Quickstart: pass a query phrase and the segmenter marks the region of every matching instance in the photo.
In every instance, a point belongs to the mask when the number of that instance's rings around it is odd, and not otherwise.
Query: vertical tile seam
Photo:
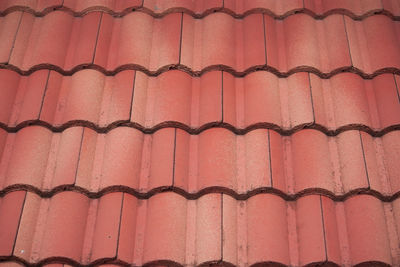
[[[285,211],[286,219],[286,227],[288,235],[287,237],[288,245],[287,247],[288,249],[289,266],[300,266],[300,261],[299,252],[300,254],[299,246],[299,242],[300,242],[298,234],[299,233],[297,229],[297,202],[295,201],[285,201],[285,205],[286,207]]]
[[[10,62],[11,58],[15,45],[16,41],[20,28],[22,22],[22,18],[25,12],[23,11],[22,10],[20,17],[17,28],[16,32],[14,36],[10,52],[7,62],[7,64]]]
[[[120,214],[118,230],[118,236],[117,240],[116,253],[114,258],[117,259],[118,259],[119,245],[120,234],[122,221],[122,216],[124,200],[125,193],[122,193],[121,206],[120,210]]]
[[[400,103],[400,96],[399,89],[396,79],[395,74],[392,74],[393,76],[394,81],[396,89],[396,93],[398,98],[399,105]]]
[[[384,11],[384,7],[383,0],[380,0],[381,6],[381,10]]]
[[[347,42],[349,55],[351,64],[351,68],[352,67],[354,66],[353,63],[351,52],[350,44],[347,30],[346,23],[344,15],[342,15],[343,22],[344,26],[345,33]]]
[[[78,156],[77,164],[75,172],[74,183],[73,185],[76,185],[78,171],[81,157],[81,153],[83,144],[84,135],[85,127],[82,127],[82,131],[81,135],[80,146]]]
[[[365,154],[363,141],[362,138],[360,130],[359,132],[360,142],[363,156],[364,166],[366,174],[366,176],[368,184],[368,189],[370,189],[370,182],[367,166]]]
[[[273,174],[272,169],[272,159],[271,150],[270,133],[270,129],[267,130],[268,141],[268,145],[269,161],[270,177],[271,188],[273,188],[273,183],[272,172]]]
[[[50,73],[52,71],[48,70],[47,78],[46,81],[43,95],[40,108],[38,116],[38,120],[40,120],[42,110],[44,103],[45,98],[46,96],[48,85]]]
[[[385,202],[387,203],[383,203],[383,211],[385,219],[386,232],[388,244],[389,246],[392,263],[393,266],[399,266],[395,264],[398,263],[399,256],[398,258],[398,251],[400,251],[399,240],[399,235],[398,230],[396,225],[395,212],[393,209],[393,202]]]
[[[266,34],[265,16],[262,12],[261,16],[262,14],[263,25],[264,41],[264,47],[265,61],[265,65],[267,65],[267,49]]]
[[[13,248],[12,249],[11,256],[13,256],[15,251],[15,248],[19,232],[20,226],[22,219],[23,212],[25,205],[27,195],[27,191],[25,191],[25,194],[23,202],[21,209],[21,210],[18,223],[17,230],[14,240]]]
[[[132,112],[134,100],[135,85],[137,73],[137,69],[136,71],[135,69],[134,74],[132,88],[131,101],[130,106],[129,117],[128,121],[130,122],[132,119]]]
[[[221,199],[220,206],[221,204],[221,230],[220,235],[221,241],[220,246],[221,244],[220,251],[220,260],[222,263],[224,258],[223,255],[223,240],[224,242],[223,233],[223,228],[224,223],[223,216],[224,209],[223,208],[223,204],[224,194],[222,193],[220,193]]]
[[[182,11],[181,13],[181,22],[180,37],[179,53],[178,65],[180,65],[181,64],[182,50],[183,33],[183,17],[184,15]]]
[[[323,234],[324,241],[325,257],[325,262],[328,262],[328,255],[327,248],[326,235],[326,231],[324,219],[324,214],[323,210],[322,197],[323,196],[319,195],[320,201],[321,218],[322,222]]]
[[[97,49],[98,42],[100,30],[102,22],[103,12],[101,11],[99,23],[96,36],[96,40],[94,49],[93,54],[92,60],[91,64],[94,64],[95,57]]]
[[[313,126],[316,122],[315,115],[314,104],[312,91],[312,87],[310,75],[310,72],[308,72],[308,76],[309,86],[310,94],[311,104],[313,116]]]
[[[176,157],[176,146],[177,132],[177,128],[174,128],[174,144],[173,153],[172,174],[172,187],[176,186],[175,185],[175,173]]]
[[[221,71],[221,122],[224,122],[224,82],[223,84],[224,78],[224,71]]]

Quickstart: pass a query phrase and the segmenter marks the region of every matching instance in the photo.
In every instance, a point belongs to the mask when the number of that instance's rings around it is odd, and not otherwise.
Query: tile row
[[[76,121],[84,121],[101,128],[108,127],[118,122],[133,123],[149,130],[173,122],[191,130],[202,129],[208,125],[227,124],[238,130],[244,130],[259,124],[280,130],[288,131],[309,125],[317,125],[327,131],[333,131],[354,126],[380,131],[400,125],[400,103],[399,92],[400,76],[390,74],[381,74],[370,80],[365,80],[356,74],[348,73],[337,74],[329,79],[321,79],[316,75],[304,72],[293,74],[286,78],[279,78],[270,72],[260,71],[251,73],[242,78],[238,78],[226,72],[216,71],[207,72],[200,77],[193,77],[186,73],[178,70],[168,71],[156,77],[148,76],[142,72],[130,70],[122,71],[113,76],[106,76],[97,70],[82,70],[70,76],[63,76],[56,71],[40,70],[28,76],[22,76],[13,71],[2,69],[0,73],[0,123],[11,128],[34,121],[42,121],[54,127],[60,127]]]
[[[5,260],[1,262],[0,263],[0,267],[18,267],[25,266],[27,265],[17,260],[11,261],[13,260]],[[75,264],[75,265],[60,263],[44,263],[39,266],[46,267],[75,267],[80,265]],[[94,265],[97,267],[119,267],[122,265],[117,263],[115,264],[99,264],[101,263]],[[155,265],[149,264],[148,266],[154,267],[158,265]]]
[[[342,0],[338,1],[322,0],[305,0],[307,1],[295,0],[278,1],[264,0],[249,1],[241,0],[199,0],[195,1],[175,0],[171,1],[159,0],[142,0],[109,1],[99,0],[94,1],[60,0],[36,0],[28,2],[24,0],[5,0],[0,2],[0,12],[8,12],[16,10],[26,10],[35,12],[38,15],[46,14],[52,10],[63,9],[72,11],[76,14],[81,15],[94,10],[102,10],[114,15],[124,15],[130,12],[138,10],[143,10],[149,12],[155,16],[164,15],[171,12],[186,12],[196,17],[201,17],[216,11],[224,11],[236,17],[240,17],[252,12],[259,11],[268,12],[276,17],[280,17],[302,11],[308,11],[317,16],[322,16],[334,12],[343,12],[350,15],[358,17],[376,12],[385,11],[394,16],[400,16],[400,2],[397,0]]]
[[[342,202],[335,202],[328,198],[318,195],[305,196],[295,201],[285,201],[278,197],[270,194],[257,195],[245,201],[239,201],[222,194],[208,194],[196,200],[190,200],[171,192],[159,194],[147,200],[141,200],[124,193],[110,193],[98,199],[90,199],[78,193],[72,192],[63,192],[51,198],[42,198],[26,191],[15,191],[0,198],[0,236],[4,242],[0,243],[0,257],[6,258],[12,256],[30,263],[36,263],[53,258],[59,262],[67,261],[82,264],[108,261],[112,263],[117,261],[140,266],[147,263],[175,263],[186,266],[195,266],[205,263],[222,261],[237,266],[251,266],[258,263],[273,263],[288,266],[302,266],[312,263],[332,263],[336,266],[353,266],[360,263],[375,262],[396,266],[400,264],[399,260],[400,200],[389,202],[383,202],[371,196],[359,195]]]
[[[253,193],[268,189],[273,189],[283,194],[289,199],[295,195],[310,192],[326,192],[335,198],[363,190],[373,190],[381,199],[389,199],[400,191],[400,168],[397,160],[400,153],[400,131],[393,131],[379,138],[357,131],[346,131],[335,137],[329,137],[317,130],[302,130],[290,136],[282,136],[271,130],[259,129],[239,136],[224,128],[213,128],[196,135],[191,135],[182,130],[171,128],[164,128],[152,134],[144,134],[138,130],[126,127],[118,127],[105,134],[99,134],[88,128],[76,127],[69,128],[61,133],[54,133],[44,127],[30,126],[11,134],[0,129],[0,190],[26,185],[42,192],[46,192],[67,186],[82,189],[87,192],[94,192],[131,189],[140,194],[146,194],[153,190],[177,188],[190,197],[216,190],[222,192],[227,192],[240,199],[246,198]]]
[[[5,260],[0,262],[0,267],[16,267],[27,266],[24,263],[16,260]],[[43,267],[73,267],[77,266],[75,263],[75,265],[60,263],[44,263],[40,265]],[[97,267],[119,267],[122,265],[117,263],[115,264],[99,264],[101,263],[94,265]],[[155,265],[150,264],[149,266],[153,267]]]
[[[105,71],[111,72],[123,68],[138,68],[154,74],[173,66],[180,66],[195,74],[199,74],[211,68],[223,67],[239,74],[259,68],[268,68],[283,75],[301,69],[310,69],[325,75],[352,67],[368,75],[389,69],[400,69],[399,35],[400,23],[382,15],[371,16],[362,21],[356,21],[341,15],[331,15],[322,20],[316,20],[306,14],[297,14],[282,20],[276,20],[267,15],[253,14],[241,19],[236,19],[224,13],[214,13],[202,19],[195,19],[189,15],[177,13],[158,18],[139,12],[129,14],[121,18],[100,12],[94,12],[82,17],[75,17],[62,11],[55,11],[43,17],[36,17],[29,13],[15,12],[0,18],[0,36],[3,41],[0,47],[0,63],[9,64],[24,72],[43,66],[48,66],[66,72],[73,72],[79,67],[93,65]],[[66,52],[60,54],[60,49]]]

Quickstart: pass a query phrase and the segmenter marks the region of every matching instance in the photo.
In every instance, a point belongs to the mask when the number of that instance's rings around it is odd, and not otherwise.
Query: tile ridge
[[[43,17],[50,13],[58,11],[66,12],[75,17],[82,17],[93,12],[103,12],[117,18],[136,12],[146,13],[154,18],[161,18],[173,13],[184,13],[196,19],[201,19],[215,13],[224,13],[238,19],[242,19],[253,14],[264,14],[278,20],[283,20],[293,15],[300,14],[305,14],[317,20],[322,20],[331,15],[344,15],[354,20],[362,20],[375,15],[383,15],[395,21],[400,21],[400,16],[394,15],[391,11],[384,9],[372,9],[365,12],[360,15],[357,15],[352,11],[348,9],[338,8],[334,8],[321,13],[317,13],[309,8],[294,8],[289,10],[282,14],[278,14],[272,10],[267,8],[252,8],[242,13],[238,13],[226,7],[213,7],[199,13],[184,7],[175,7],[169,8],[162,12],[155,12],[155,11],[140,5],[128,7],[121,11],[116,11],[105,6],[93,6],[77,11],[67,6],[59,5],[50,6],[40,11],[31,8],[27,6],[18,5],[14,6],[11,6],[0,12],[0,17],[15,12],[24,12],[29,13],[37,17]]]
[[[245,135],[248,133],[258,129],[267,129],[272,130],[278,133],[282,136],[290,136],[300,131],[309,129],[319,131],[327,136],[336,136],[347,131],[361,131],[366,133],[373,137],[381,137],[391,132],[398,131],[400,130],[400,124],[395,124],[379,129],[374,129],[367,125],[361,124],[347,124],[334,129],[329,129],[323,125],[315,123],[302,123],[290,128],[283,128],[280,126],[273,123],[265,122],[255,123],[243,128],[238,128],[228,123],[222,122],[212,122],[206,123],[198,127],[194,128],[186,124],[176,121],[164,121],[152,127],[146,127],[138,123],[125,120],[117,120],[104,126],[99,125],[90,121],[84,120],[72,120],[56,126],[42,120],[25,120],[14,126],[10,126],[0,121],[0,129],[2,129],[8,133],[15,133],[25,128],[33,126],[38,126],[46,128],[54,133],[58,133],[74,127],[83,127],[91,129],[98,133],[103,134],[107,133],[119,127],[126,127],[134,129],[146,134],[152,134],[162,129],[169,128],[174,128],[182,130],[191,135],[197,135],[208,130],[216,128],[225,129],[236,135]]]
[[[6,256],[4,257],[0,257],[0,263],[4,263],[11,262],[21,264],[25,266],[43,266],[49,264],[65,264],[78,267],[85,266],[96,266],[106,264],[113,264],[119,266],[130,266],[137,267],[125,261],[117,259],[101,258],[84,265],[78,262],[73,259],[66,257],[50,257],[43,259],[38,262],[29,262],[19,257],[13,256]],[[178,267],[182,267],[186,266],[171,260],[162,260],[158,260],[147,262],[142,265],[143,267],[158,266],[162,265],[165,266]],[[231,267],[236,266],[229,262],[217,260],[211,260],[195,265],[196,266],[209,266],[213,265],[222,266],[229,266]],[[271,261],[261,261],[253,264],[249,267],[261,266],[265,266],[262,264],[268,264],[268,266],[284,267],[288,267],[290,266],[279,262]],[[388,266],[387,263],[380,261],[365,261],[357,264],[357,266]],[[322,266],[328,263],[333,264],[338,266],[342,263],[337,263],[330,261],[320,261],[316,262],[312,262],[301,266],[303,267],[312,266]]]
[[[324,196],[336,202],[343,202],[349,199],[364,195],[371,196],[383,202],[393,202],[400,198],[400,190],[390,195],[384,195],[380,192],[376,190],[365,188],[356,188],[344,194],[336,195],[331,191],[321,188],[308,188],[294,194],[288,194],[278,189],[270,187],[259,187],[245,193],[239,193],[227,187],[215,186],[207,187],[194,193],[188,192],[179,187],[163,186],[152,189],[146,192],[140,191],[130,187],[117,185],[113,186],[109,186],[101,190],[96,192],[88,190],[79,186],[71,185],[60,185],[50,190],[42,190],[34,186],[26,184],[14,184],[0,190],[0,198],[16,191],[26,191],[35,194],[41,198],[51,198],[64,192],[74,192],[85,196],[91,199],[98,199],[110,193],[122,193],[130,195],[138,199],[148,199],[160,194],[168,192],[177,194],[188,200],[195,200],[210,194],[218,194],[230,196],[236,200],[247,200],[258,195],[275,195],[286,201],[295,201],[301,198],[312,195]]]
[[[221,71],[229,73],[235,77],[242,78],[254,72],[263,71],[269,72],[280,78],[285,78],[300,72],[307,72],[312,73],[323,79],[328,79],[341,73],[353,73],[358,75],[364,79],[372,79],[379,75],[387,73],[400,75],[400,68],[390,66],[375,70],[371,73],[367,73],[362,70],[352,66],[344,66],[331,70],[328,72],[323,72],[317,68],[306,65],[297,66],[287,71],[281,71],[269,65],[255,65],[250,67],[243,71],[236,71],[233,67],[225,65],[211,65],[199,70],[194,70],[182,64],[171,64],[163,66],[155,70],[150,70],[143,66],[134,63],[121,65],[112,70],[106,70],[103,66],[95,64],[79,64],[68,70],[66,70],[59,66],[52,64],[44,63],[35,65],[28,69],[22,69],[18,66],[5,63],[0,63],[0,69],[5,69],[13,71],[23,76],[27,76],[39,70],[50,70],[55,71],[64,76],[71,76],[77,72],[88,69],[98,71],[102,73],[106,76],[114,76],[119,73],[126,70],[133,70],[142,72],[148,76],[155,77],[172,70],[177,70],[182,71],[193,77],[200,77],[205,74],[212,71]]]

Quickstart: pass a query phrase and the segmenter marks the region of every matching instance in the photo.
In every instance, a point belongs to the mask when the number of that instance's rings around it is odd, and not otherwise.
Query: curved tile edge
[[[8,133],[15,133],[25,128],[32,126],[41,126],[53,132],[62,132],[69,128],[78,127],[83,127],[91,129],[98,133],[107,133],[118,127],[126,127],[138,130],[145,134],[152,134],[162,129],[171,128],[181,129],[191,135],[197,135],[212,128],[221,128],[226,129],[237,135],[244,135],[252,131],[259,129],[267,129],[275,131],[283,136],[290,136],[297,132],[307,129],[311,129],[319,131],[328,136],[336,136],[343,132],[355,130],[364,132],[374,137],[380,137],[391,132],[400,130],[400,124],[393,125],[380,129],[374,129],[369,126],[361,124],[352,124],[344,125],[334,130],[330,129],[323,125],[314,123],[312,124],[300,124],[291,128],[283,128],[276,124],[263,122],[250,125],[245,128],[238,128],[226,122],[211,122],[203,125],[197,128],[193,128],[183,123],[175,121],[166,121],[149,128],[137,123],[125,120],[114,121],[106,126],[101,126],[90,121],[78,120],[69,121],[61,125],[55,126],[45,121],[39,120],[27,120],[20,123],[14,127],[8,126],[7,124],[0,122],[0,129],[2,129]]]
[[[112,70],[107,70],[102,66],[94,64],[81,64],[76,66],[69,70],[65,70],[58,66],[57,65],[44,63],[33,66],[29,70],[24,70],[14,65],[6,63],[0,63],[0,69],[6,69],[14,71],[23,76],[27,76],[38,70],[53,70],[65,76],[70,76],[81,70],[88,69],[96,70],[107,76],[113,76],[120,72],[127,70],[133,70],[142,72],[149,76],[158,76],[161,74],[171,70],[179,70],[185,72],[194,77],[199,77],[208,72],[213,71],[223,71],[229,73],[235,77],[244,77],[251,73],[258,71],[266,71],[271,73],[280,78],[285,78],[293,74],[301,72],[307,72],[312,73],[323,79],[328,79],[336,75],[344,72],[357,74],[364,79],[371,79],[381,74],[387,73],[400,75],[400,69],[393,67],[387,67],[375,70],[373,73],[367,73],[353,66],[345,66],[332,70],[329,72],[322,72],[317,68],[310,66],[298,66],[286,72],[282,72],[275,68],[268,65],[259,65],[250,67],[243,71],[237,71],[232,67],[224,65],[214,65],[206,67],[201,70],[197,71],[181,64],[172,64],[161,67],[156,70],[150,70],[143,66],[136,64],[128,64],[122,65]]]
[[[184,13],[197,19],[201,19],[216,12],[228,14],[234,18],[241,19],[253,14],[265,14],[277,20],[282,20],[294,14],[306,14],[315,19],[321,20],[333,14],[338,14],[347,16],[354,20],[362,20],[374,15],[384,15],[395,21],[400,21],[400,16],[394,14],[390,11],[385,9],[375,9],[369,10],[359,15],[348,9],[337,8],[331,9],[322,13],[317,13],[308,8],[297,8],[289,10],[282,14],[278,14],[271,9],[263,8],[253,8],[241,13],[237,13],[229,8],[217,7],[207,9],[200,13],[197,13],[185,7],[175,7],[169,8],[161,12],[156,12],[148,8],[138,5],[128,7],[120,11],[116,11],[105,6],[96,6],[90,7],[80,10],[75,10],[69,7],[60,5],[55,5],[47,7],[40,11],[27,6],[15,5],[17,6],[11,6],[0,12],[0,16],[5,16],[13,12],[26,12],[38,17],[42,17],[54,11],[61,11],[69,13],[76,17],[81,17],[87,15],[88,13],[101,11],[115,17],[122,17],[134,12],[143,12],[155,18],[160,18],[172,13]]]
[[[206,187],[194,193],[188,192],[181,188],[172,186],[165,186],[154,188],[146,192],[141,192],[131,187],[119,185],[109,186],[97,192],[93,192],[79,186],[68,184],[57,186],[50,190],[44,190],[28,184],[14,184],[7,187],[0,191],[0,198],[12,192],[19,191],[25,191],[33,193],[43,198],[51,198],[56,195],[63,192],[74,192],[82,194],[91,199],[97,199],[111,193],[125,193],[133,196],[139,199],[149,199],[159,194],[167,192],[173,192],[183,197],[188,200],[195,200],[209,194],[216,194],[216,193],[228,195],[237,200],[247,200],[257,195],[266,194],[276,195],[286,201],[295,201],[305,196],[314,195],[321,195],[329,198],[336,202],[342,202],[353,197],[360,195],[369,195],[374,197],[383,202],[391,202],[399,198],[400,198],[400,191],[397,192],[391,195],[384,195],[379,191],[368,188],[358,188],[341,195],[336,195],[332,192],[326,189],[320,188],[308,188],[294,194],[288,194],[278,189],[270,187],[262,187],[254,189],[245,193],[238,193],[229,188],[218,186]]]

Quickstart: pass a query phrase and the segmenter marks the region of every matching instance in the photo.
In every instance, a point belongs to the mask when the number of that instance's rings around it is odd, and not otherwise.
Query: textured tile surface
[[[345,18],[346,29],[348,34],[348,38],[352,62],[354,67],[365,70],[367,72],[383,69],[389,67],[399,68],[400,53],[398,49],[400,40],[399,41],[400,23],[398,22],[394,22],[388,18],[382,15],[378,15],[365,19],[362,23],[350,20]]]
[[[399,23],[386,15],[380,14],[367,17],[361,20],[338,14],[333,14],[318,20],[307,14],[294,14],[283,19],[277,19],[267,14],[254,13],[239,19],[223,12],[214,12],[200,19],[178,12],[169,13],[161,17],[155,17],[144,12],[131,12],[122,17],[98,11],[89,12],[83,16],[75,16],[63,10],[57,10],[40,17],[29,13],[13,12],[1,17],[0,34],[4,36],[5,42],[1,44],[0,63],[8,63],[21,72],[27,73],[46,67],[70,74],[88,66],[108,74],[113,74],[124,69],[141,70],[148,74],[157,74],[178,68],[197,75],[202,74],[208,70],[223,69],[241,77],[251,71],[262,69],[270,70],[282,76],[305,70],[315,73],[324,78],[345,70],[351,70],[370,78],[382,72],[399,72]]]
[[[101,13],[97,12],[91,13],[84,17],[80,18],[75,18],[68,14],[63,12],[55,12],[43,17],[35,17],[27,13],[23,14],[15,40],[15,44],[10,56],[9,64],[18,66],[22,69],[27,70],[34,66],[42,64],[51,64],[67,70],[79,65],[92,63],[93,59],[96,42],[96,30],[100,22]],[[59,53],[60,49],[65,53]]]
[[[62,259],[67,258],[75,263],[86,264],[102,260],[113,259],[138,266],[151,262],[177,263],[181,265],[198,265],[209,262],[221,261],[235,265],[245,266],[268,262],[290,266],[299,266],[326,261],[340,265],[353,265],[364,262],[377,261],[390,265],[395,264],[397,259],[390,253],[398,250],[395,245],[399,240],[395,229],[399,227],[398,221],[394,219],[400,213],[398,200],[391,203],[384,203],[372,196],[356,196],[343,202],[335,202],[328,198],[318,195],[306,196],[294,201],[286,201],[277,196],[268,194],[258,195],[244,201],[238,201],[229,196],[218,194],[208,194],[196,200],[189,200],[174,193],[161,193],[147,200],[140,200],[128,194],[116,192],[105,195],[98,199],[90,199],[76,192],[62,192],[49,199],[42,199],[31,192],[17,191],[9,194],[1,200],[2,215],[12,209],[15,217],[20,220],[18,232],[9,233],[10,237],[4,244],[15,248],[9,254],[21,258],[29,262],[41,262],[54,255]],[[21,206],[21,198],[25,200]],[[364,222],[361,226],[358,221]]]
[[[153,134],[144,134],[138,130],[126,127],[118,127],[105,134],[96,132],[88,128],[76,127],[69,128],[61,133],[53,133],[40,125],[22,128],[18,133],[7,133],[1,129],[1,139],[2,163],[0,167],[0,190],[23,186],[44,192],[56,192],[67,188],[95,193],[104,192],[121,188],[135,194],[151,195],[161,190],[171,189],[188,196],[194,196],[212,191],[228,192],[242,199],[269,189],[289,198],[309,192],[324,192],[336,199],[360,191],[374,190],[378,196],[390,198],[400,193],[400,184],[397,179],[400,169],[395,162],[400,151],[400,136],[398,131],[390,132],[379,138],[373,138],[368,134],[353,130],[344,132],[332,138],[317,130],[302,130],[290,136],[282,136],[275,131],[264,129],[253,130],[244,135],[236,135],[227,129],[219,128],[208,129],[197,135],[191,135],[181,129],[165,128],[157,131]]]
[[[98,41],[94,63],[103,67],[109,70],[113,70],[122,65],[128,65],[132,64],[141,66],[147,69],[154,71],[166,65],[171,65],[179,63],[181,23],[181,14],[177,13],[169,15],[161,19],[155,19],[149,15],[142,13],[132,13],[120,19],[104,14],[99,29]]]
[[[238,71],[243,71],[252,67],[266,64],[265,57],[265,45],[263,23],[263,17],[259,14],[252,15],[240,20],[235,19],[228,15],[223,13],[215,13],[201,20],[197,20],[185,14],[183,19],[182,42],[181,63],[196,71],[200,71],[210,66],[221,65],[233,68]]]
[[[336,1],[324,0],[287,0],[283,1],[267,0],[254,0],[250,1],[242,0],[199,0],[195,1],[177,0],[130,0],[118,1],[96,0],[89,1],[69,0],[33,0],[29,1],[23,0],[5,0],[0,3],[0,12],[8,13],[17,10],[22,10],[42,15],[51,12],[55,9],[59,9],[71,11],[78,15],[82,15],[95,10],[101,10],[113,14],[125,15],[130,12],[141,11],[149,12],[155,16],[164,15],[168,13],[179,12],[184,12],[197,17],[202,17],[216,11],[221,11],[239,17],[245,16],[250,13],[264,12],[276,17],[280,18],[291,15],[298,12],[304,12],[317,17],[329,15],[333,13],[343,14],[355,18],[363,18],[381,12],[388,15],[398,17],[400,13],[400,5],[398,0],[340,0]]]
[[[279,78],[270,72],[262,71],[253,72],[243,77],[236,77],[229,73],[220,71],[208,71],[200,77],[193,77],[181,70],[172,70],[155,77],[149,76],[140,71],[126,70],[108,77],[96,70],[87,69],[79,71],[70,76],[64,76],[54,71],[44,70],[37,71],[28,76],[22,76],[11,70],[0,70],[0,82],[4,84],[0,96],[0,123],[9,127],[20,127],[28,123],[41,122],[58,129],[79,122],[86,126],[111,129],[115,125],[123,123],[143,129],[157,129],[161,127],[180,125],[184,129],[197,131],[209,128],[215,124],[228,125],[239,131],[259,126],[287,131],[295,131],[302,127],[308,126],[327,131],[340,131],[350,127],[367,128],[374,131],[384,131],[400,124],[400,106],[398,84],[399,75],[383,74],[367,80],[353,73],[342,73],[327,79],[322,79],[316,75],[303,72],[293,74],[286,78]]]
[[[326,73],[339,68],[351,65],[350,53],[345,31],[343,17],[340,15],[332,15],[323,20],[315,20],[309,16],[302,14],[289,17],[282,21],[275,20],[265,14],[265,28],[266,36],[267,64],[281,71],[288,71],[297,67],[306,66],[318,69],[322,72]],[[330,45],[333,41],[335,45]]]
[[[400,4],[399,0],[284,0],[198,0],[94,0],[88,1],[66,0],[3,0],[0,6],[0,267],[36,266],[59,267],[92,266],[241,266],[400,266],[400,89]]]

